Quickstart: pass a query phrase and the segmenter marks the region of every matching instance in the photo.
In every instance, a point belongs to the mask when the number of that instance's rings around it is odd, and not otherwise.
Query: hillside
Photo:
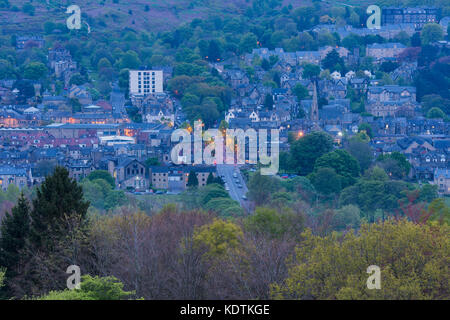
[[[83,17],[98,29],[110,29],[114,30],[126,28],[130,28],[152,32],[165,31],[196,18],[206,17],[210,15],[242,15],[248,7],[252,5],[252,0],[230,0],[226,1],[214,0],[133,0],[127,1],[123,0],[87,1],[74,0],[69,2],[80,6]],[[25,0],[9,0],[9,8],[0,8],[0,24],[3,35],[13,32],[40,32],[44,22],[49,21],[56,23],[64,23],[68,16],[65,12],[68,5],[66,1],[56,0],[35,0],[31,3],[35,8],[34,16],[22,12],[23,5],[31,1]],[[311,0],[284,0],[284,5],[292,4],[294,8],[303,5],[311,5]]]

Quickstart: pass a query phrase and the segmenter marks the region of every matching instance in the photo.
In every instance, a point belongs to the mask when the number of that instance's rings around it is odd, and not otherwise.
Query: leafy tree
[[[279,238],[288,234],[292,236],[298,234],[302,231],[304,222],[302,216],[296,215],[292,212],[288,210],[281,213],[278,212],[274,209],[260,207],[255,209],[255,213],[245,220],[245,229],[253,233],[264,235],[273,238]]]
[[[138,55],[135,51],[132,50],[128,50],[125,54],[124,53],[120,59],[119,64],[120,69],[138,69],[141,64],[141,62]]]
[[[416,224],[404,220],[367,224],[363,224],[357,234],[350,232],[343,238],[335,234],[323,237],[314,236],[309,230],[302,234],[304,240],[296,250],[295,262],[289,268],[289,275],[285,281],[274,285],[272,298],[285,299],[359,299],[363,300],[380,299],[387,300],[410,299],[448,299],[448,285],[449,277],[447,260],[449,247],[448,234],[448,225],[433,226]],[[381,272],[381,290],[371,290],[367,288],[367,282],[369,275],[365,272],[370,265],[380,266]]]
[[[309,94],[307,88],[306,88],[299,83],[297,84],[296,84],[292,90],[293,94],[297,97],[297,101],[299,102],[309,96]]]
[[[261,63],[261,67],[266,71],[270,70],[271,68],[270,62],[266,59],[263,59]]]
[[[215,183],[205,186],[200,192],[200,200],[202,205],[206,205],[210,201],[213,199],[218,198],[228,198],[229,196],[226,190],[219,184]]]
[[[427,118],[436,119],[442,119],[446,117],[445,113],[439,108],[437,107],[433,107],[426,113]]]
[[[322,132],[314,132],[295,141],[291,146],[291,157],[293,165],[294,170],[302,175],[306,175],[312,172],[314,167],[315,161],[324,154],[332,150],[333,145],[333,141],[331,137],[327,134]]]
[[[306,64],[303,65],[303,70],[302,77],[305,79],[311,79],[315,77],[319,76],[320,72],[320,68],[318,65],[306,63]]]
[[[99,277],[97,276],[93,277],[89,275],[84,275],[80,284],[80,289],[76,289],[72,290],[66,289],[62,291],[52,291],[46,295],[38,298],[37,300],[125,300],[129,298],[136,293],[132,291],[123,291],[124,284],[116,278],[112,276],[106,277]]]
[[[319,167],[317,171],[312,174],[310,178],[316,190],[320,192],[321,194],[326,195],[337,194],[341,191],[342,187],[342,180],[340,176],[336,173],[335,169],[327,167]]]
[[[188,179],[187,186],[190,187],[197,187],[199,184],[197,176],[195,172],[191,170],[189,174]]]
[[[146,166],[148,167],[152,166],[156,166],[160,165],[159,161],[157,157],[152,157],[148,158],[145,162]]]
[[[91,181],[93,181],[98,179],[102,179],[108,183],[111,187],[111,188],[115,188],[115,181],[114,179],[108,171],[104,170],[96,170],[92,172],[86,177]]]
[[[436,94],[429,94],[431,95],[426,95],[422,97],[422,109],[425,115],[428,111],[434,107],[437,107],[441,109],[445,114],[449,115],[450,113],[450,101],[449,99],[445,99],[440,96]]]
[[[363,131],[371,138],[373,138],[373,131],[371,125],[367,123],[361,123],[358,128],[358,132],[363,132]]]
[[[272,176],[261,175],[260,171],[256,171],[250,178],[248,186],[249,190],[249,198],[255,202],[259,206],[269,201],[271,194],[277,190],[278,184],[276,180]]]
[[[443,39],[443,32],[442,28],[439,24],[435,23],[427,23],[423,28],[420,34],[421,43],[425,45],[431,44],[432,43]]]
[[[32,62],[28,64],[27,64],[24,69],[24,77],[27,79],[36,80],[40,79],[45,76],[47,72],[47,68],[46,67],[43,63],[37,62]]]
[[[232,222],[224,221],[216,218],[211,224],[205,225],[197,229],[194,234],[194,244],[198,247],[203,246],[208,248],[207,255],[211,257],[218,257],[222,256],[230,251],[238,248],[244,233],[240,227]]]
[[[346,151],[341,149],[339,149],[325,154],[316,160],[314,168],[315,171],[321,168],[333,168],[339,176],[341,180],[341,186],[344,188],[353,184],[356,182],[356,178],[359,176],[360,168],[357,160]]]
[[[423,201],[428,203],[431,202],[438,197],[438,186],[427,183],[425,183],[420,189],[419,201]]]
[[[370,221],[374,221],[375,219],[374,214],[377,209],[393,212],[399,208],[398,200],[404,197],[403,193],[408,187],[406,183],[402,181],[398,181],[384,180],[387,175],[378,175],[379,169],[376,170],[378,180],[375,180],[373,175],[367,176],[370,178],[361,179],[354,185],[346,188],[342,190],[339,201],[340,205],[355,204],[362,210],[366,218]]]
[[[356,138],[352,138],[348,143],[345,148],[353,157],[357,159],[362,173],[367,169],[368,169],[372,162],[373,158],[372,150],[368,143]]]
[[[352,228],[355,229],[359,228],[360,223],[361,219],[360,214],[361,216],[360,210],[357,206],[353,205],[348,205],[338,209],[333,217],[333,226],[338,230],[344,230],[348,228]]]
[[[5,275],[6,271],[4,269],[0,269],[0,290],[3,287],[4,283]]]
[[[432,201],[428,207],[428,210],[430,214],[430,219],[431,221],[436,220],[446,224],[447,226],[450,225],[450,207],[445,203],[445,199],[441,198],[437,198]]]
[[[240,42],[239,45],[239,51],[242,53],[250,53],[254,47],[255,49],[257,45],[257,36],[252,33],[247,33],[242,37]]]
[[[397,178],[402,178],[408,175],[411,169],[411,165],[408,161],[404,155],[398,152],[392,152],[391,154],[381,155],[378,157],[377,161],[381,167],[387,171],[390,176]]]
[[[220,197],[216,198],[213,198],[207,202],[204,206],[204,210],[216,212],[219,216],[223,218],[243,216],[244,212],[239,203],[236,201],[228,197]]]
[[[22,11],[27,14],[31,16],[34,16],[35,12],[35,7],[29,2],[28,2],[24,4],[22,8]]]
[[[13,66],[10,61],[4,59],[0,59],[0,79],[7,79],[16,78],[15,73],[14,75],[14,70]]]

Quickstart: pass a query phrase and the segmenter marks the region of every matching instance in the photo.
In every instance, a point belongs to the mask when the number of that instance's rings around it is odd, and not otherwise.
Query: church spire
[[[311,120],[315,122],[319,120],[318,100],[317,91],[316,80],[312,80],[313,82],[313,97],[310,116]]]

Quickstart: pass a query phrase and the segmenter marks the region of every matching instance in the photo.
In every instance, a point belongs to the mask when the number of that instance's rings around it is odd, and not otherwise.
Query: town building
[[[129,83],[130,95],[146,96],[150,94],[161,93],[163,92],[163,70],[129,70]]]

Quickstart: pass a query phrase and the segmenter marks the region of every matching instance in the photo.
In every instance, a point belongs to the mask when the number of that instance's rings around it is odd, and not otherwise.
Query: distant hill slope
[[[101,1],[87,0],[83,1],[79,0],[68,1],[56,0],[33,0],[32,5],[36,8],[33,16],[22,12],[23,5],[30,0],[9,0],[10,5],[8,9],[0,7],[0,26],[3,34],[14,32],[40,32],[45,21],[51,21],[55,23],[64,23],[69,15],[65,13],[67,7],[67,3],[79,5],[83,15],[87,15],[89,20],[100,29],[121,29],[126,27],[153,32],[169,30],[183,23],[188,22],[196,18],[206,17],[212,14],[225,15],[237,15],[244,14],[246,8],[252,5],[252,0],[128,0],[109,0]],[[285,5],[291,4],[295,7],[312,4],[312,0],[283,0]],[[10,10],[13,6],[17,7],[20,11]]]
[[[221,16],[228,15],[243,15],[247,8],[252,6],[253,0],[69,0],[34,0],[30,3],[36,8],[33,16],[22,12],[23,5],[31,0],[0,0],[0,33],[7,34],[24,32],[29,33],[37,33],[42,31],[44,22],[49,21],[56,23],[64,23],[69,15],[65,13],[67,6],[71,4],[76,4],[80,6],[85,21],[91,22],[93,29],[100,31],[115,30],[130,28],[152,32],[166,31],[197,18],[203,18],[213,14]],[[371,4],[377,4],[383,7],[392,5],[405,6],[431,5],[448,7],[448,0],[320,0],[322,7],[343,6],[360,6],[364,8]],[[313,5],[313,0],[282,0],[284,6],[290,5],[294,7]],[[1,7],[9,2],[9,8]],[[256,0],[260,1],[279,1],[277,0]]]

